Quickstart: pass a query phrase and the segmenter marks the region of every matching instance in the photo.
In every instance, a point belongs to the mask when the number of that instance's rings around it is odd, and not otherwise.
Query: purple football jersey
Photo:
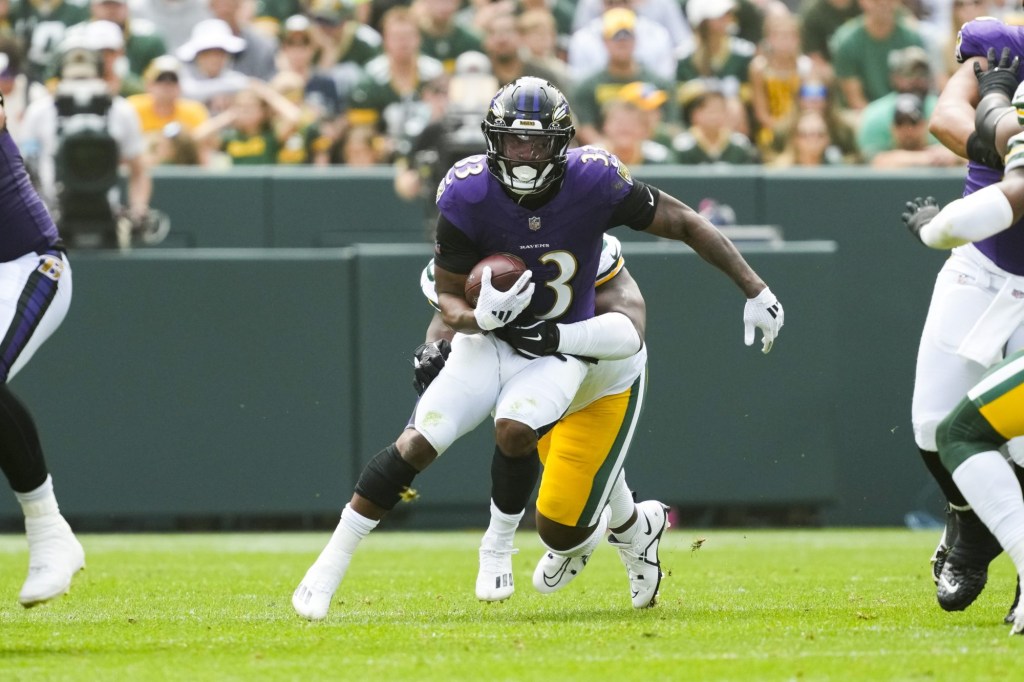
[[[1004,47],[1010,48],[1012,55],[1019,55],[1024,68],[1024,27],[1011,26],[993,18],[981,18],[966,23],[961,29],[957,40],[956,57],[959,63],[973,57],[985,57],[989,49],[995,48],[995,55],[1000,55]],[[999,267],[1013,274],[1024,275],[1024,220],[989,238],[975,242],[975,246]],[[1001,172],[971,161],[969,165],[964,192],[965,196],[1001,180]],[[1018,81],[1021,77],[1021,67],[1018,68]]]
[[[519,256],[532,272],[535,291],[527,312],[535,317],[569,323],[587,319],[594,315],[595,280],[599,264],[604,231],[615,225],[610,222],[615,208],[630,192],[633,183],[628,170],[614,155],[598,148],[584,147],[568,151],[567,166],[561,188],[545,205],[535,210],[523,207],[507,194],[501,185],[487,170],[485,156],[473,156],[456,163],[439,186],[437,204],[442,215],[475,243],[483,256],[504,251]]]
[[[34,251],[39,252],[44,251],[58,241],[58,231],[39,195],[32,186],[21,155],[9,132],[3,130],[0,134],[0,262],[7,262]]]

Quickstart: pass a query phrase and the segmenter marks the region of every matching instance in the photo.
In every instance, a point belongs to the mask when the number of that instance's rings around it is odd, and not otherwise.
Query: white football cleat
[[[619,542],[614,535],[608,536],[609,543],[618,548],[621,561],[626,568],[630,584],[633,608],[646,608],[655,604],[662,575],[658,553],[659,542],[664,531],[668,526],[667,507],[658,501],[649,500],[636,504],[638,517],[636,523],[641,524],[631,542]]]
[[[553,593],[565,587],[584,569],[589,560],[591,553],[574,557],[568,557],[548,551],[542,557],[538,563],[533,575],[533,584],[538,591],[544,594]]]
[[[308,570],[303,579],[293,593],[292,605],[298,615],[312,621],[323,620],[327,616],[332,598],[346,573],[350,556],[339,561],[332,561],[327,555],[330,549],[326,548]]]
[[[74,575],[85,566],[84,550],[64,518],[59,514],[49,514],[42,517],[25,518],[26,533],[29,549],[29,562],[28,575],[19,594],[19,603],[28,608],[44,603],[66,593],[69,589]]]
[[[1014,611],[1010,635],[1019,635],[1024,634],[1024,604],[1018,604]]]
[[[479,569],[475,589],[476,596],[480,601],[495,602],[503,601],[511,597],[514,592],[514,580],[511,556],[519,552],[510,545],[506,548],[491,548],[482,545],[479,550]]]

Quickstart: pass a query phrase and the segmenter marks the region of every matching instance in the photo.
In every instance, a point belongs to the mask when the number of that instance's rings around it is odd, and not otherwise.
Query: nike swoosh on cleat
[[[546,586],[553,587],[558,583],[568,567],[569,560],[567,559],[554,574],[549,576],[546,572],[542,574]]]
[[[524,336],[522,340],[529,341],[540,341],[542,340],[542,336],[538,334],[537,336],[528,337]]]
[[[950,582],[946,577],[940,575],[938,582],[939,588],[942,589],[951,594],[955,594],[959,590],[960,584]]]

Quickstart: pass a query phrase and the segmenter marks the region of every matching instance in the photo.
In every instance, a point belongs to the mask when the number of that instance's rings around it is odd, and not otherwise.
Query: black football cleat
[[[938,577],[936,593],[938,603],[944,611],[961,611],[970,606],[982,592],[987,581],[989,563],[1003,551],[997,540],[972,511],[957,512],[957,538],[946,556]]]
[[[955,512],[947,504],[946,511],[946,518],[944,530],[939,542],[930,560],[932,569],[932,574],[933,582],[937,585],[942,568],[951,547],[956,542],[957,534],[957,517]]]

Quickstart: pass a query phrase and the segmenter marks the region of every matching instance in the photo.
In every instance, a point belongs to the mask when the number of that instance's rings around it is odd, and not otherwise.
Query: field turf
[[[644,681],[703,680],[1024,680],[1024,637],[1011,638],[1002,620],[1013,594],[1013,570],[1005,556],[994,561],[986,593],[965,613],[946,614],[937,607],[926,563],[937,537],[934,533],[889,530],[734,531],[673,529],[664,536],[662,559],[666,574],[657,608],[635,612],[630,605],[625,574],[613,547],[601,546],[582,575],[562,593],[541,596],[532,589],[531,574],[541,549],[532,531],[520,531],[514,563],[518,588],[511,601],[483,605],[473,597],[478,533],[374,533],[363,543],[324,623],[309,623],[292,614],[289,595],[330,534],[83,535],[88,568],[75,579],[70,595],[27,611],[15,602],[28,560],[22,535],[0,536],[0,680],[136,680],[357,680],[361,682],[482,680]]]

